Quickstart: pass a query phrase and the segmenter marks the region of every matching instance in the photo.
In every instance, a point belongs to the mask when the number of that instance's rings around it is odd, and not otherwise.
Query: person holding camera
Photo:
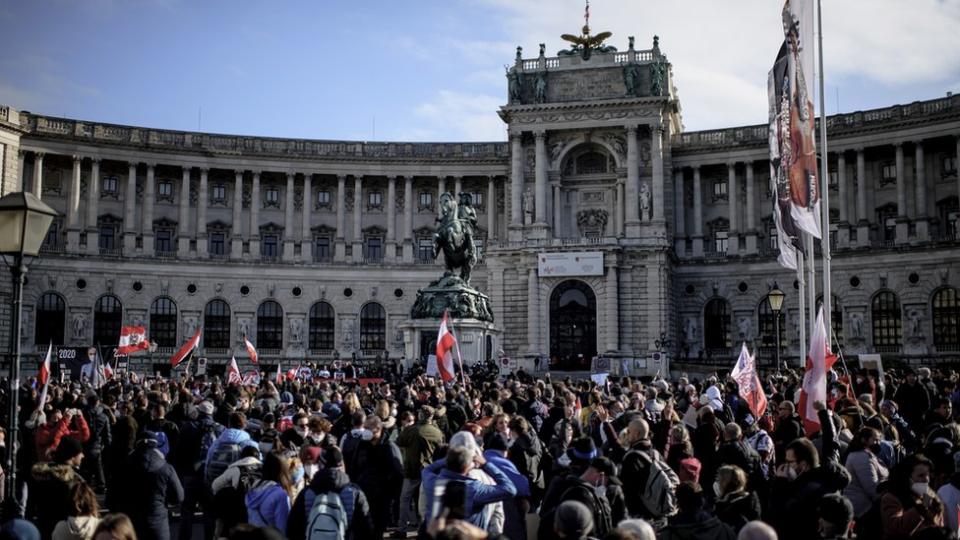
[[[63,438],[71,438],[82,444],[90,438],[90,431],[87,423],[78,409],[70,408],[61,413],[57,408],[51,412],[47,422],[38,427],[35,436],[35,443],[38,459],[42,461],[48,461],[52,458],[53,452],[57,449]]]

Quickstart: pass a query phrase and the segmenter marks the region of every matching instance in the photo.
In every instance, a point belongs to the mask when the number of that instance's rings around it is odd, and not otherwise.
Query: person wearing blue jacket
[[[503,534],[512,540],[526,540],[526,514],[530,507],[531,488],[529,480],[518,469],[515,464],[506,457],[509,446],[509,441],[501,432],[492,436],[483,454],[487,461],[501,470],[514,484],[517,490],[517,497],[503,502],[504,517]]]
[[[286,531],[291,506],[290,491],[292,487],[291,474],[287,460],[274,453],[269,453],[264,460],[261,478],[246,495],[245,499],[249,523],[257,527],[271,526],[281,531]]]
[[[487,531],[488,518],[484,510],[485,505],[508,500],[517,495],[517,488],[507,475],[495,465],[487,461],[482,454],[464,447],[450,447],[447,457],[432,464],[423,471],[422,480],[427,496],[426,512],[428,516],[425,522],[429,522],[443,513],[445,508],[448,512],[448,518],[464,520]],[[473,468],[479,468],[493,479],[495,485],[489,485],[468,476]]]
[[[215,441],[208,449],[205,461],[205,469],[209,467],[212,458],[216,452],[219,446],[226,444],[239,444],[251,440],[250,434],[244,429],[246,426],[246,419],[244,413],[236,412],[230,414],[228,421],[228,427],[222,431]]]

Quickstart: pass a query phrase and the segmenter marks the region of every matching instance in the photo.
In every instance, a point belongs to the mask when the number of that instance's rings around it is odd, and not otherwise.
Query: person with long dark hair
[[[249,523],[258,526],[272,526],[281,531],[286,530],[291,504],[291,498],[293,486],[292,475],[289,466],[289,461],[276,453],[269,453],[264,458],[261,478],[247,494],[245,499]]]
[[[889,489],[881,498],[881,521],[884,540],[896,540],[909,538],[926,529],[943,526],[944,521],[943,514],[944,508],[942,502],[930,486],[933,467],[932,462],[924,456],[918,454],[908,456],[896,466],[890,474]]]

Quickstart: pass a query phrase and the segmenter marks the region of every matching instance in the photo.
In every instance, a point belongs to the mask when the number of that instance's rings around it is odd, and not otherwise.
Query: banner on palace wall
[[[542,253],[538,255],[538,276],[543,277],[603,276],[604,272],[603,252],[566,252],[564,253]]]

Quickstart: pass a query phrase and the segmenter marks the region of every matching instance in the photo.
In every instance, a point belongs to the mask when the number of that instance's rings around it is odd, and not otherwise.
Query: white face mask
[[[789,481],[790,480],[795,480],[798,476],[798,474],[796,470],[792,467],[787,466],[786,471],[786,475]]]
[[[914,482],[911,487],[912,491],[918,496],[922,496],[928,492],[930,488],[928,482]]]
[[[305,477],[308,483],[312,479],[315,473],[318,469],[318,466],[315,464],[306,464],[302,467],[304,468]]]

